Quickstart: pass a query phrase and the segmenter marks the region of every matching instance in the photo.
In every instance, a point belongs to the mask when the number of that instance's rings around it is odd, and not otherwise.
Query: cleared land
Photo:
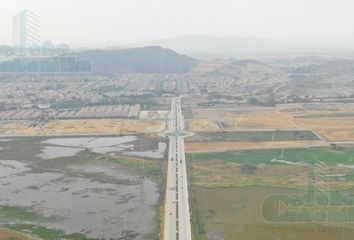
[[[197,120],[192,120],[188,121],[188,126],[191,131],[196,132],[220,132],[221,130],[221,129],[215,120],[209,119],[199,119]]]
[[[23,234],[18,233],[11,230],[5,229],[0,229],[0,240],[35,240],[39,238],[35,238],[27,236]]]
[[[150,120],[165,120],[169,117],[168,116],[169,111],[165,110],[150,110],[148,111],[140,111],[139,119]]]
[[[0,133],[7,135],[23,135],[27,136],[38,135],[64,135],[87,134],[129,134],[152,133],[158,133],[165,130],[165,123],[162,121],[136,120],[120,119],[121,120],[107,119],[84,119],[79,120],[57,120],[51,121],[41,126],[32,126],[31,123],[22,121],[3,124],[0,127]]]
[[[190,154],[186,156],[190,163],[191,172],[193,221],[194,233],[197,240],[212,239],[244,239],[250,240],[263,239],[267,240],[280,239],[326,239],[351,239],[354,231],[353,222],[347,216],[354,208],[352,190],[354,186],[352,165],[354,165],[354,149],[350,148],[339,149],[323,148],[310,148],[308,149],[298,149],[243,151],[216,153]],[[286,201],[281,205],[271,205],[268,200],[281,195]],[[310,205],[303,205],[298,202],[311,203]],[[299,215],[290,215],[297,210]],[[335,212],[340,206],[341,212]],[[269,216],[276,217],[268,220]],[[326,202],[329,198],[331,202]]]
[[[192,132],[220,132],[225,130],[229,131],[244,130],[288,129],[306,129],[315,131],[330,141],[354,141],[354,104],[294,104],[292,105],[280,105],[274,108],[238,108],[223,110],[208,109],[206,110],[193,110],[193,116],[196,118],[189,121],[189,127]]]
[[[317,119],[310,119],[298,118],[293,120],[300,126],[309,129],[313,129],[327,139],[331,141],[354,141],[354,118],[343,118],[323,119],[325,118]]]

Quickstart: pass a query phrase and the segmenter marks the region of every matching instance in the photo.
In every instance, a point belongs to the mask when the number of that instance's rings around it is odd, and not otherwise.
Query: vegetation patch
[[[25,224],[15,224],[13,225],[8,225],[4,226],[6,227],[15,231],[16,231],[32,235],[40,238],[44,240],[67,239],[65,240],[93,240],[92,238],[88,238],[84,235],[80,233],[66,234],[64,231],[55,229],[51,229],[41,226],[37,225]]]
[[[223,160],[223,161],[236,163],[254,166],[261,164],[284,164],[286,161],[294,163],[305,162],[322,162],[330,165],[343,164],[354,164],[354,149],[350,148],[339,149],[323,148],[309,148],[307,149],[276,149],[266,150],[238,151],[232,152],[210,153],[203,153],[189,154],[188,157],[189,160],[199,161],[206,160]],[[282,162],[273,160],[285,160]]]
[[[280,239],[312,239],[317,240],[350,239],[354,231],[352,213],[354,206],[352,190],[354,186],[353,176],[354,156],[354,149],[337,147],[323,148],[254,150],[214,153],[200,153],[187,155],[191,176],[191,199],[192,219],[194,238],[198,240],[215,239],[245,239],[250,240],[263,239],[267,240]]]
[[[153,181],[154,181],[161,187],[163,179],[162,178],[162,162],[160,161],[153,160],[149,160],[138,158],[124,157],[118,156],[120,157],[113,158],[112,162],[113,161],[130,169],[134,171],[143,176],[151,177]]]
[[[332,222],[323,223],[298,221],[292,223],[286,222],[270,222],[265,219],[262,213],[262,209],[269,206],[264,204],[269,197],[275,195],[302,196],[306,194],[306,191],[292,190],[279,188],[263,187],[212,188],[205,188],[192,185],[192,210],[193,215],[192,219],[194,239],[198,240],[215,239],[231,239],[254,240],[262,239],[266,240],[283,239],[290,239],[305,240],[309,239],[316,240],[351,239],[353,235],[354,229],[352,223]],[[265,209],[273,212],[274,209]]]
[[[277,141],[288,141],[311,140],[320,140],[312,131],[290,130],[278,130],[276,131],[244,131],[222,132],[213,132],[205,133],[207,132],[198,133],[198,135],[192,137],[187,139],[187,141],[205,141],[216,142],[220,141],[233,142],[246,142],[250,141],[254,142]]]
[[[3,220],[10,221],[27,221],[25,222],[34,221],[38,221],[42,219],[42,216],[34,212],[29,209],[15,206],[0,206],[0,217],[1,221],[5,221]]]

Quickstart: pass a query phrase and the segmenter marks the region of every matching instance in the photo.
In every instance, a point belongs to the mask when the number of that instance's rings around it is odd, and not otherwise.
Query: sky
[[[291,42],[306,41],[354,41],[354,0],[173,0],[34,0],[0,0],[0,44],[12,44],[12,16],[23,9],[29,9],[39,15],[41,20],[41,40],[51,40],[55,43],[65,43],[75,47],[111,46],[188,35],[202,35],[260,37]]]

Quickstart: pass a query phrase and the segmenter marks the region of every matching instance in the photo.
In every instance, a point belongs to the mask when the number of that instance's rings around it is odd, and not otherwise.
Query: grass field
[[[36,225],[28,224],[12,224],[14,225],[10,225],[4,226],[14,231],[19,232],[25,232],[36,237],[37,239],[48,240],[62,239],[71,240],[94,240],[86,237],[82,234],[78,233],[71,234],[67,234],[60,230],[53,229],[49,229],[45,227]],[[31,238],[22,238],[25,239],[33,239]],[[13,239],[9,238],[11,239],[6,239],[8,240]]]
[[[193,212],[192,216],[193,230],[195,239],[200,240],[211,239],[272,240],[276,239],[299,240],[316,239],[314,240],[351,239],[354,232],[354,221],[348,221],[350,215],[342,211],[354,211],[352,190],[354,186],[353,169],[349,166],[354,166],[354,149],[348,148],[339,149],[323,148],[305,148],[307,149],[259,150],[216,153],[188,154],[191,184],[191,204]],[[271,200],[279,195],[296,205],[276,205]],[[315,199],[314,205],[299,205],[294,199]],[[304,210],[323,215],[308,215]],[[298,215],[288,215],[292,211],[299,211]],[[323,203],[323,199],[327,196],[331,201]],[[342,207],[341,213],[335,212],[338,207]],[[337,196],[347,196],[347,201]],[[342,167],[337,164],[345,164],[348,168]],[[317,197],[310,198],[312,194]],[[302,201],[307,204],[312,202]],[[347,204],[343,208],[342,203]],[[332,219],[329,223],[326,219]]]
[[[272,240],[276,239],[287,240],[329,240],[338,239],[343,240],[352,239],[354,231],[354,223],[314,223],[308,222],[286,223],[287,222],[275,223],[267,222],[262,215],[265,200],[271,195],[286,194],[290,196],[296,196],[305,194],[304,191],[265,187],[249,187],[227,188],[207,188],[192,186],[193,232],[196,240],[216,239],[235,240],[233,239],[248,240]]]
[[[231,142],[255,142],[278,141],[288,141],[311,140],[320,140],[314,133],[310,131],[305,131],[279,130],[277,131],[245,131],[223,132],[203,132],[196,135],[185,140],[189,142],[201,141],[216,142],[220,141]]]
[[[328,148],[310,148],[308,149],[279,149],[267,150],[245,151],[230,152],[212,153],[206,153],[192,154],[188,155],[188,159],[192,160],[197,160],[201,161],[208,160],[220,160],[230,162],[255,166],[259,164],[275,164],[270,161],[273,159],[281,159],[286,161],[295,162],[299,162],[303,161],[308,162],[310,161],[323,162],[330,165],[343,164],[354,164],[354,148],[349,148],[341,149],[337,150]]]
[[[300,141],[279,141],[257,142],[231,142],[233,141],[225,142],[186,142],[185,147],[187,153],[204,153],[215,152],[236,151],[240,150],[261,149],[272,149],[277,148],[281,149],[294,148],[304,148],[317,146],[321,146],[325,147],[329,145],[323,141],[315,140],[310,141],[306,140]]]
[[[165,124],[163,121],[147,120],[141,120],[95,119],[85,119],[81,120],[55,120],[47,123],[40,127],[34,127],[28,122],[23,121],[10,123],[0,126],[0,133],[7,135],[23,135],[27,136],[40,135],[56,135],[95,134],[129,134],[158,133],[165,130]]]
[[[323,186],[330,190],[338,190],[354,188],[353,173],[351,166],[354,166],[354,149],[337,150],[333,150],[325,148],[313,148],[311,149],[297,149],[245,151],[213,153],[191,154],[187,155],[187,159],[192,162],[191,168],[194,184],[203,187],[229,187],[252,186],[264,186],[283,187],[295,189],[306,189],[309,180],[308,176],[312,165],[314,171],[319,172],[323,175],[321,178],[317,177],[314,185],[323,188]]]
[[[0,218],[1,220],[12,221],[37,221],[41,219],[41,216],[33,212],[28,209],[18,207],[10,206],[0,206]]]

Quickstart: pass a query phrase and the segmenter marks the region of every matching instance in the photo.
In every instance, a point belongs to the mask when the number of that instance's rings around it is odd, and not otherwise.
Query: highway
[[[169,145],[168,160],[166,189],[165,200],[164,238],[166,240],[192,240],[191,233],[188,188],[188,184],[184,146],[184,138],[188,133],[184,131],[184,118],[181,109],[181,97],[172,98],[171,105],[171,110],[169,116],[167,136],[169,137]]]

